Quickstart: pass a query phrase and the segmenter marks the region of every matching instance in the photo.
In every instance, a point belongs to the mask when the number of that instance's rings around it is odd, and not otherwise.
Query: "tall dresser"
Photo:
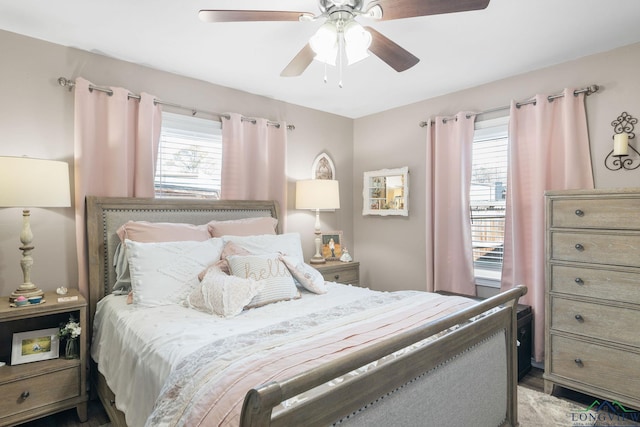
[[[556,384],[602,399],[616,401],[635,409],[640,409],[640,187],[615,190],[591,190],[551,191],[546,193],[547,258],[546,279],[546,317],[545,391],[550,394]]]

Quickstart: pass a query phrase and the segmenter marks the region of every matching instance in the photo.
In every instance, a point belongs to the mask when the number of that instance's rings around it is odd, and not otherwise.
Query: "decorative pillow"
[[[197,275],[203,268],[219,258],[223,248],[223,243],[221,239],[214,238],[201,242],[192,241],[176,242],[143,243],[125,240],[133,293],[133,301],[135,305],[146,306],[153,306],[180,303],[198,282]]]
[[[272,254],[279,253],[294,257],[300,260],[304,260],[300,236],[300,233],[285,233],[287,234],[273,235],[235,236],[229,235],[223,237],[224,243],[232,242],[248,251],[252,254],[260,255],[261,254]]]
[[[178,241],[204,241],[211,238],[207,229],[207,225],[196,225],[180,223],[162,223],[158,222],[154,223],[145,221],[128,221],[119,228],[116,232],[119,237],[121,242],[116,249],[114,256],[114,265],[116,272],[116,281],[112,289],[112,293],[117,294],[127,294],[131,289],[131,281],[126,250],[124,243],[125,239],[143,243]]]
[[[205,241],[212,237],[208,231],[207,224],[201,225],[196,225],[180,223],[164,223],[158,222],[156,223],[144,221],[128,221],[116,231],[122,243],[127,239],[133,241],[145,243],[158,242],[183,241]]]
[[[251,279],[245,279],[235,276],[230,276],[218,269],[211,268],[206,275],[199,286],[193,289],[186,301],[189,307],[212,314],[214,314],[225,317],[232,317],[240,313],[264,287],[264,282]]]
[[[246,236],[268,234],[272,235],[276,234],[277,219],[270,217],[255,217],[235,220],[217,221],[212,221],[208,223],[208,231],[212,237],[221,237],[225,235]]]
[[[119,243],[114,254],[114,264],[116,275],[116,281],[112,289],[112,293],[119,295],[123,295],[129,293],[131,290],[131,281],[128,262],[127,258],[126,247],[123,243]]]
[[[279,257],[284,263],[294,278],[305,288],[311,292],[318,294],[323,294],[327,292],[327,289],[324,278],[320,272],[311,266],[293,257],[284,255]]]
[[[264,255],[232,255],[227,258],[230,270],[234,276],[240,277],[244,279],[251,279],[264,282],[264,287],[251,301],[247,306],[247,308],[257,307],[279,301],[299,298],[300,294],[298,291],[291,275],[285,264],[280,259],[280,254],[268,254]]]
[[[240,247],[232,242],[227,242],[224,247],[219,260],[216,261],[210,265],[198,275],[198,279],[202,281],[207,273],[212,269],[218,269],[227,275],[230,274],[229,267],[227,261],[227,257],[231,255],[250,255],[250,252]]]

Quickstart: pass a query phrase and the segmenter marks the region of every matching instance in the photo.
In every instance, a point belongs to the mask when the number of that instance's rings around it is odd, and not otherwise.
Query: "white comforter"
[[[91,354],[112,391],[116,394],[116,407],[125,413],[127,424],[132,427],[143,426],[151,412],[166,379],[179,363],[195,351],[212,342],[299,317],[318,310],[323,310],[361,300],[376,293],[364,288],[328,283],[328,294],[319,295],[303,292],[302,298],[292,301],[285,301],[246,311],[231,319],[221,318],[175,305],[147,308],[141,308],[126,304],[126,296],[110,295],[99,302],[94,322],[94,332]]]

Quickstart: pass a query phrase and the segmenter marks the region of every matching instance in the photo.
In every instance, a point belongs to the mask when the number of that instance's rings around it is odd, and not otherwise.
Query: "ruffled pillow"
[[[283,255],[281,255],[280,258],[288,268],[291,274],[303,287],[311,292],[318,294],[323,294],[327,292],[327,289],[324,278],[320,272],[311,266],[301,261],[294,257]]]
[[[217,269],[221,270],[224,274],[230,274],[229,267],[227,261],[227,257],[231,255],[250,255],[250,252],[232,242],[227,242],[224,246],[221,254],[220,259],[209,265],[206,269],[199,273],[198,278],[201,282],[209,271],[213,269]]]
[[[208,313],[224,317],[232,317],[238,315],[264,287],[264,282],[249,279],[245,279],[235,276],[229,276],[220,270],[215,268],[210,268],[200,284],[189,295],[186,300],[187,306]]]

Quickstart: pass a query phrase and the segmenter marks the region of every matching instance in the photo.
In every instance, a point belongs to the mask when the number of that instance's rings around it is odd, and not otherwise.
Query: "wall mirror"
[[[408,199],[409,195],[408,174],[408,167],[391,169],[385,169],[374,171],[369,171],[364,173],[363,199],[363,215],[395,215],[408,216]]]

